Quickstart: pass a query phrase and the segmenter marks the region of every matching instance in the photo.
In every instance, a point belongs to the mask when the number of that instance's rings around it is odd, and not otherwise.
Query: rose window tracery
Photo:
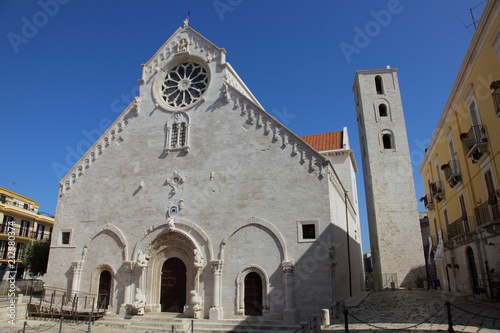
[[[199,65],[194,63],[184,63],[179,65],[178,65],[169,71],[161,87],[161,97],[170,107],[177,108],[182,108],[187,107],[197,102],[201,97],[208,85],[208,81],[209,77],[207,71]]]

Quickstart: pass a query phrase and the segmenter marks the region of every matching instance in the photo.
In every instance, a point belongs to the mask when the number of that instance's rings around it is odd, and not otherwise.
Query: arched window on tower
[[[384,92],[382,78],[380,75],[377,75],[375,78],[375,82],[376,90],[377,94],[384,94]]]
[[[382,144],[384,149],[394,149],[395,147],[392,133],[386,131],[382,133]]]
[[[388,115],[387,111],[387,107],[384,103],[380,104],[378,108],[379,110],[379,116],[382,117],[386,117]]]

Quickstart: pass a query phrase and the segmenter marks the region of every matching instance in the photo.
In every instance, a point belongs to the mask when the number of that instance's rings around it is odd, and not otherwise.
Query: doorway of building
[[[107,309],[109,305],[110,298],[111,292],[111,273],[107,270],[103,270],[100,275],[99,281],[98,298],[98,307],[101,309]]]
[[[186,274],[187,272],[185,264],[178,258],[171,258],[166,260],[162,267],[161,278],[161,292],[160,296],[161,312],[183,312],[184,305],[186,304]]]
[[[472,281],[473,292],[476,294],[480,293],[479,292],[479,286],[478,275],[475,260],[474,253],[471,247],[467,247],[467,254],[469,266],[470,273]]]
[[[263,295],[262,288],[262,280],[259,274],[255,272],[251,272],[246,275],[244,281],[244,295],[245,315],[257,316],[261,316],[262,314]]]

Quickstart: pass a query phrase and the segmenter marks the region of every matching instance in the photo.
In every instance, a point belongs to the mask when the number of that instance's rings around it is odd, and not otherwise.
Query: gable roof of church
[[[301,136],[300,138],[310,145],[313,148],[319,152],[326,151],[341,149],[343,148],[343,131],[338,131],[340,132],[335,132],[320,134],[305,136]]]
[[[220,97],[221,101],[227,104],[232,103],[232,109],[241,111],[234,114],[247,118],[246,124],[254,125],[256,130],[263,129],[262,134],[270,137],[273,143],[281,142],[282,147],[291,146],[291,157],[299,155],[300,164],[309,163],[309,173],[316,171],[320,179],[328,175],[328,161],[323,153],[327,153],[331,150],[340,149],[339,153],[352,152],[348,147],[347,128],[340,132],[324,134],[325,135],[338,133],[338,145],[331,145],[325,150],[304,139],[305,137],[299,137],[265,110],[234,70],[226,60],[226,50],[216,46],[192,28],[185,24],[184,28],[179,28],[163,45],[147,63],[142,65],[143,69],[142,77],[138,80],[142,86],[148,83],[158,73],[165,70],[174,57],[180,54],[189,55],[191,51],[203,61],[208,63],[215,62],[227,71],[223,79]],[[68,172],[59,183],[60,187],[59,197],[62,197],[93,163],[107,149],[114,146],[109,144],[115,140],[120,143],[121,138],[118,134],[127,128],[133,119],[141,117],[142,102],[138,95],[134,100],[81,158]],[[343,191],[339,189],[342,185],[337,175],[332,172],[330,180],[342,195]],[[180,50],[181,41],[187,44],[186,50]]]

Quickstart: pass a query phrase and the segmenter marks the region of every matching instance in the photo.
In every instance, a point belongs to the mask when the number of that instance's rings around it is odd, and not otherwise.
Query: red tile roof
[[[322,151],[326,151],[338,149],[343,149],[343,144],[342,140],[343,136],[343,132],[341,130],[340,132],[336,132],[305,136],[300,137],[312,147],[316,150],[320,152]]]

